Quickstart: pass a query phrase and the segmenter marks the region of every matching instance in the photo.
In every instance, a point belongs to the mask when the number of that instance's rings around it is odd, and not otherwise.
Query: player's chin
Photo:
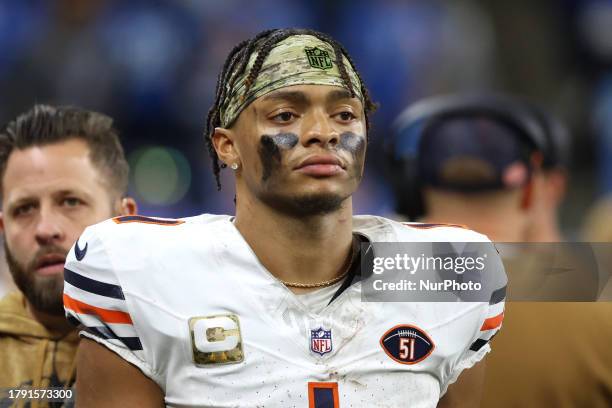
[[[359,182],[353,179],[341,178],[318,178],[306,180],[294,187],[298,187],[293,191],[297,195],[310,195],[314,196],[318,195],[327,196],[333,196],[346,197],[351,195],[356,189]]]
[[[345,194],[318,191],[314,193],[304,193],[291,197],[290,201],[291,203],[289,207],[293,207],[293,211],[295,215],[306,216],[319,216],[333,213],[341,209],[349,196]]]

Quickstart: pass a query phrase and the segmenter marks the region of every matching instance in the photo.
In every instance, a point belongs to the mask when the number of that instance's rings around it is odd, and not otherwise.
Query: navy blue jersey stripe
[[[157,224],[161,224],[174,225],[182,223],[182,221],[178,220],[153,218],[151,217],[136,215],[129,215],[127,216],[120,216],[115,218],[119,223],[134,222],[151,222]]]
[[[82,323],[77,319],[75,317],[68,313],[66,313],[66,317],[69,322],[73,325],[77,327],[81,325]]]
[[[477,351],[481,349],[482,347],[488,343],[488,340],[481,339],[477,339],[470,347],[470,350],[473,351]]]
[[[120,286],[106,283],[91,279],[76,273],[66,268],[64,270],[64,277],[65,281],[78,288],[85,291],[99,295],[116,299],[125,300],[124,295]]]
[[[118,337],[118,339],[122,342],[131,350],[142,350],[143,348],[141,343],[138,337]]]
[[[118,337],[109,327],[105,326],[88,326],[86,330],[90,329],[98,334],[102,337],[107,339],[118,338]]]
[[[120,341],[124,344],[131,350],[142,350],[143,348],[141,343],[138,337],[120,337],[111,331],[108,327],[102,326],[93,327],[87,326],[85,330],[95,335],[104,339],[116,339]]]
[[[489,339],[484,339],[480,338],[475,341],[470,347],[470,350],[474,351],[478,351],[479,350],[485,345],[493,339],[499,332],[495,332]]]
[[[502,301],[506,298],[506,294],[507,286],[505,286],[501,288],[494,291],[491,296],[489,304],[491,305],[496,304]]]

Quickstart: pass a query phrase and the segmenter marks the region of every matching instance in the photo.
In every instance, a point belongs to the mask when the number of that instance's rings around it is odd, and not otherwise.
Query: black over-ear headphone
[[[541,115],[530,105],[511,97],[494,94],[456,94],[454,95],[438,96],[425,99],[411,105],[401,113],[394,123],[391,138],[385,142],[385,151],[390,169],[390,175],[397,202],[396,210],[412,219],[420,217],[424,212],[420,179],[418,172],[418,156],[420,143],[425,130],[433,122],[453,117],[472,116],[481,116],[493,119],[515,129],[527,146],[542,153],[544,158],[552,155],[552,147],[545,127],[543,110]]]
[[[531,105],[530,107],[539,121],[546,137],[547,147],[543,154],[543,161],[542,166],[545,169],[560,168],[565,168],[569,167],[570,163],[571,140],[570,133],[568,129],[563,122],[549,112],[536,105]]]

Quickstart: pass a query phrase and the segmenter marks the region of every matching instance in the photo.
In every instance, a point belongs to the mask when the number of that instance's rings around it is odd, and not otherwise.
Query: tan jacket
[[[502,408],[506,407],[535,408],[547,407],[564,408],[584,407],[593,408],[607,408],[612,406],[612,302],[507,302],[503,328],[493,341],[493,351],[486,359],[486,379],[482,407]]]
[[[78,335],[75,331],[61,337],[50,331],[30,316],[26,309],[24,295],[18,291],[9,294],[0,301],[0,388],[18,387],[70,387],[74,381],[75,375],[75,356],[78,343]],[[13,405],[8,404],[16,400],[4,401],[8,397],[0,395],[0,407],[10,406],[17,407],[21,406],[25,400]],[[41,408],[49,405],[31,399],[31,408]]]

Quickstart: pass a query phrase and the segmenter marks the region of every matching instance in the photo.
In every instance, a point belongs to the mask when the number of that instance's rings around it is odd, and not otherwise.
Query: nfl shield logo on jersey
[[[323,356],[323,355],[332,351],[332,337],[331,330],[326,330],[321,327],[311,331],[311,351],[320,355]]]

